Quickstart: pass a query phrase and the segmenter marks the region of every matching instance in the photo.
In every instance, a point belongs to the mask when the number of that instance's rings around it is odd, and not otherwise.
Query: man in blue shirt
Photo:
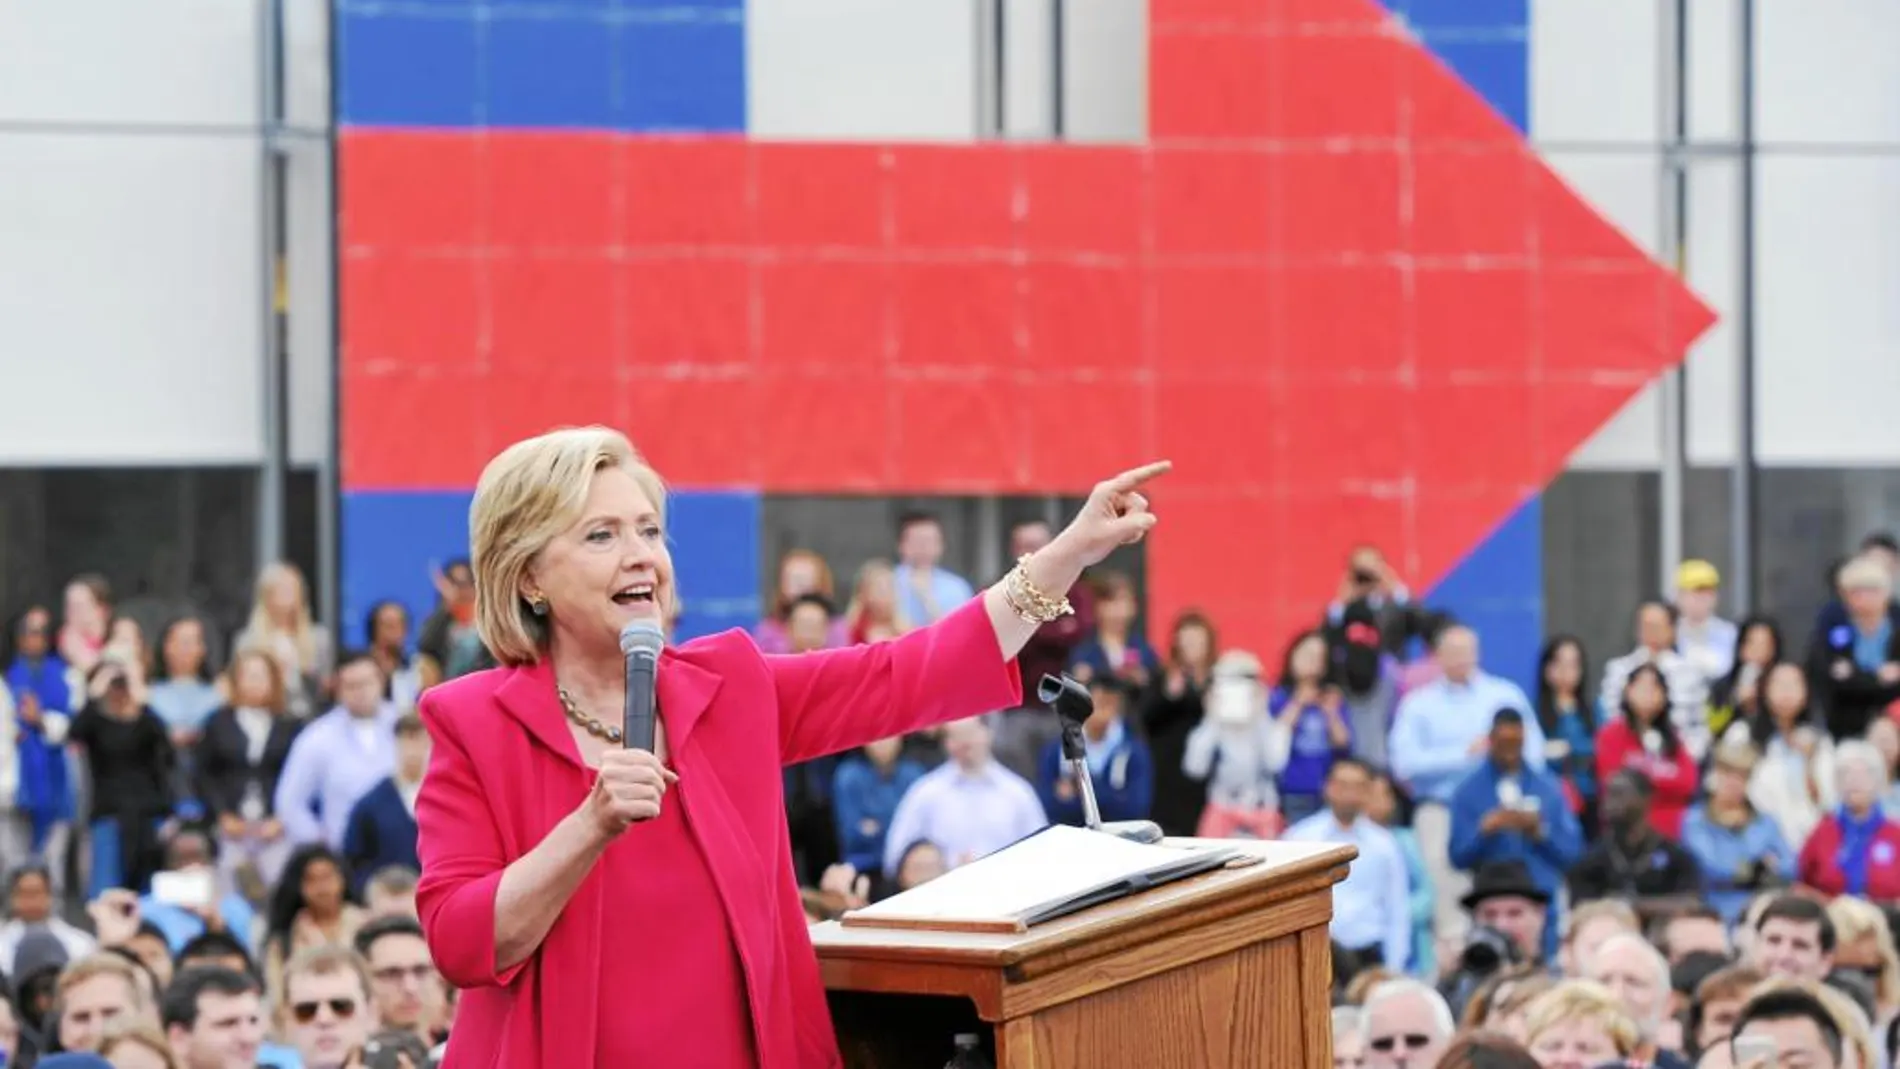
[[[1452,793],[1449,859],[1459,868],[1470,872],[1485,864],[1506,861],[1522,862],[1532,882],[1554,902],[1568,869],[1582,856],[1582,833],[1577,819],[1570,811],[1557,779],[1545,770],[1528,767],[1525,762],[1526,721],[1519,711],[1507,707],[1495,713],[1490,731],[1488,753]],[[1558,924],[1546,922],[1542,951],[1547,958],[1556,953]]]
[[[1462,921],[1455,904],[1471,880],[1452,864],[1449,856],[1451,799],[1459,783],[1480,763],[1489,748],[1489,730],[1499,709],[1513,708],[1526,720],[1525,763],[1543,769],[1544,739],[1522,689],[1510,681],[1487,674],[1479,666],[1479,641],[1474,631],[1455,624],[1441,630],[1433,652],[1442,677],[1412,690],[1398,706],[1388,745],[1391,770],[1417,802],[1413,825],[1424,862],[1438,892],[1436,922],[1439,931],[1452,930]]]
[[[1371,788],[1372,773],[1364,761],[1343,756],[1333,763],[1324,786],[1325,809],[1291,826],[1282,837],[1289,841],[1345,843],[1357,847],[1359,856],[1351,862],[1346,879],[1333,888],[1332,940],[1354,954],[1362,967],[1380,963],[1397,973],[1406,967],[1412,937],[1409,910],[1409,876],[1404,856],[1394,834],[1363,815]]]

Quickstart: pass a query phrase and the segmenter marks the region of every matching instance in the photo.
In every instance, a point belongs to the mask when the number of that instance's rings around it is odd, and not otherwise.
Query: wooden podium
[[[1262,858],[1259,864],[1206,873],[1009,935],[819,924],[811,930],[846,1069],[943,1069],[957,1033],[978,1033],[997,1069],[1222,1069],[1331,1069],[1331,886],[1344,878],[1355,849],[1333,844],[1221,841]]]

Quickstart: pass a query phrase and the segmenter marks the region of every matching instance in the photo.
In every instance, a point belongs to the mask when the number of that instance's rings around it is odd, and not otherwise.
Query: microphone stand
[[[1104,823],[1101,818],[1087,759],[1083,725],[1094,713],[1093,701],[1086,687],[1065,675],[1043,675],[1038,687],[1038,698],[1053,709],[1062,720],[1061,743],[1063,757],[1080,793],[1087,829],[1142,843],[1159,843],[1164,835],[1158,824],[1145,820],[1119,821]]]

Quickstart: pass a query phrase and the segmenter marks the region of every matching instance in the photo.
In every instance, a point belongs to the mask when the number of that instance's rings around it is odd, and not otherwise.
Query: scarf
[[[1844,804],[1837,810],[1835,817],[1841,828],[1841,841],[1836,858],[1845,878],[1845,893],[1852,895],[1864,895],[1867,887],[1870,849],[1885,820],[1881,806],[1876,802],[1866,817],[1856,820]]]

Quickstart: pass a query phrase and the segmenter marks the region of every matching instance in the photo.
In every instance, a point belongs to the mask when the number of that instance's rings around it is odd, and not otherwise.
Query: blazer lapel
[[[662,721],[666,729],[668,749],[675,754],[683,752],[694,728],[709,706],[710,702],[721,686],[722,678],[717,674],[674,656],[670,647],[663,654],[655,684]]]
[[[496,691],[496,697],[502,708],[525,728],[530,736],[554,753],[577,766],[582,765],[578,749],[566,725],[566,718],[558,698],[551,668],[545,660],[514,669]]]

